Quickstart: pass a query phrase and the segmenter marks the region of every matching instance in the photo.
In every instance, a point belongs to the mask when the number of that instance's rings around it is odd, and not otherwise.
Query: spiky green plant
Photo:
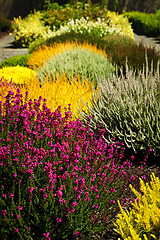
[[[153,65],[150,72],[146,60],[146,68],[136,74],[133,70],[129,70],[126,66],[126,76],[123,76],[122,71],[119,77],[117,72],[111,79],[98,80],[99,88],[99,92],[95,94],[92,100],[92,104],[88,105],[89,110],[89,115],[87,114],[80,110],[81,116],[85,123],[89,118],[90,114],[92,117],[90,120],[90,125],[92,129],[95,129],[98,124],[106,129],[105,138],[109,143],[113,137],[115,139],[125,143],[128,148],[132,148],[136,152],[142,152],[152,148],[155,155],[160,156],[160,73],[159,75],[160,63],[157,64],[157,70],[153,71]]]

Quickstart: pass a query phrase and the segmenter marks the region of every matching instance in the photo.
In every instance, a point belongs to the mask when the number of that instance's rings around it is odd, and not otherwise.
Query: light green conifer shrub
[[[105,54],[99,53],[93,52],[93,50],[88,47],[84,48],[83,46],[79,45],[72,45],[74,46],[69,46],[65,48],[66,49],[57,53],[50,59],[45,62],[44,65],[37,70],[37,74],[39,78],[42,83],[46,78],[47,77],[52,78],[53,75],[54,80],[57,72],[60,76],[64,73],[66,73],[67,74],[69,79],[71,79],[70,76],[75,75],[80,75],[89,81],[94,81],[96,86],[96,77],[95,73],[100,77],[104,77],[109,78],[111,77],[111,73],[115,72],[115,68],[106,57]],[[97,51],[98,52],[98,48]]]
[[[132,185],[130,185],[131,189],[137,198],[129,210],[125,211],[124,210],[120,204],[119,200],[118,202],[121,213],[119,214],[115,224],[116,228],[116,231],[118,231],[124,240],[152,240],[156,239],[156,240],[160,239],[160,179],[153,174],[152,172],[150,184],[148,183],[145,184],[143,180],[140,178],[141,189],[142,193],[140,193],[136,190],[134,189]]]
[[[92,129],[96,129],[97,124],[106,129],[106,132],[104,136],[107,142],[111,142],[111,137],[125,143],[126,148],[132,148],[136,152],[146,152],[146,150],[153,149],[153,153],[158,156],[160,156],[160,73],[159,75],[160,63],[157,64],[157,70],[153,71],[153,65],[150,72],[146,60],[146,69],[137,73],[132,70],[129,70],[126,65],[126,73],[125,77],[121,71],[120,77],[117,72],[111,79],[107,79],[97,80],[99,85],[99,92],[95,94],[89,107],[89,116],[88,114],[80,110],[82,119],[87,123],[91,114],[92,118],[90,120],[90,125]]]

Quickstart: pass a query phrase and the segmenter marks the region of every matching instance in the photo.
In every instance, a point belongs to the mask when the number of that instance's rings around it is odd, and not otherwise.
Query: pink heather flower
[[[57,223],[63,222],[62,221],[62,219],[60,218],[56,218]]]
[[[74,208],[77,204],[77,203],[76,201],[71,204]]]
[[[3,215],[5,215],[7,211],[8,210],[2,210]]]
[[[14,195],[15,194],[11,193],[10,192],[9,197],[14,197]]]
[[[45,236],[45,240],[51,240],[51,238],[49,236],[49,232],[42,234]]]
[[[92,206],[97,209],[98,208],[98,204],[94,205]]]
[[[14,232],[19,232],[19,230],[20,229],[16,228],[15,227]]]
[[[2,195],[5,199],[7,196],[7,194],[2,194]]]
[[[19,208],[17,209],[22,210],[22,207],[20,206],[17,207]]]
[[[57,193],[58,197],[62,197],[63,193],[61,190],[58,190]]]
[[[47,193],[44,193],[43,196],[44,198],[48,197]]]
[[[74,234],[74,236],[78,237],[80,233],[80,231],[76,231]]]

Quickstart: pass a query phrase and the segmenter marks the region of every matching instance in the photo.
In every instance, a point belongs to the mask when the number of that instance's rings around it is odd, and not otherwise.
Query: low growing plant
[[[11,81],[10,82],[3,77],[1,77],[0,80],[0,101],[4,101],[5,97],[6,96],[8,91],[10,90],[12,91],[16,90],[16,88],[15,84]]]
[[[53,45],[58,42],[59,43],[63,43],[67,41],[75,42],[76,38],[78,42],[81,43],[88,42],[89,44],[96,45],[98,49],[104,49],[102,50],[106,52],[108,59],[119,68],[123,68],[125,73],[126,64],[126,60],[127,58],[127,63],[129,68],[132,68],[137,71],[138,70],[143,70],[143,66],[146,66],[146,58],[145,56],[147,52],[147,54],[149,69],[153,60],[153,65],[154,69],[156,69],[157,63],[160,58],[160,54],[158,53],[154,47],[147,47],[143,45],[143,43],[138,44],[132,39],[128,37],[120,36],[115,35],[106,37],[107,38],[100,39],[93,37],[86,35],[88,34],[72,33],[68,33],[57,36],[50,38],[45,41],[37,41],[30,45],[30,51],[31,53],[38,50],[39,47],[43,48],[43,47],[47,45],[48,46]],[[35,59],[38,63],[41,59]],[[41,54],[41,58],[43,59],[43,57]],[[35,64],[34,60],[32,64]]]
[[[20,56],[22,55],[19,55],[15,56],[8,58],[4,60],[0,63],[0,68],[7,67],[11,67],[19,65],[20,66],[25,67],[29,67],[28,63],[27,65],[28,57],[29,59],[30,55],[24,55]]]
[[[33,53],[32,62],[38,62],[34,61],[35,57],[39,56],[39,54],[44,55],[42,58],[44,62],[45,56],[51,55],[50,59],[45,61],[42,67],[37,70],[37,74],[41,82],[44,82],[44,79],[47,77],[55,79],[55,75],[57,72],[60,76],[65,72],[71,82],[71,75],[83,75],[84,78],[89,81],[93,81],[96,86],[96,80],[95,73],[100,77],[105,76],[110,78],[111,73],[115,71],[115,67],[109,61],[105,52],[101,50],[96,48],[96,45],[92,46],[92,45],[87,43],[81,44],[77,42],[71,43],[72,42],[67,42],[63,44],[57,44],[53,49],[53,55],[50,51],[50,48],[44,48],[44,51],[40,49],[40,51]],[[29,64],[30,62],[32,60],[29,60]]]
[[[97,123],[107,130],[104,136],[107,142],[110,142],[111,138],[115,138],[117,141],[124,142],[127,148],[132,148],[136,152],[144,152],[152,148],[155,155],[160,156],[160,90],[159,92],[160,84],[159,80],[160,78],[159,72],[160,66],[158,63],[156,72],[151,66],[151,71],[149,71],[148,67],[141,72],[136,73],[132,70],[127,69],[125,77],[122,72],[120,77],[118,73],[112,76],[111,79],[103,79],[97,80],[99,88],[99,90],[92,99],[91,103],[92,107],[88,106],[89,112],[87,114],[80,110],[83,121],[88,121],[90,114],[92,117],[90,123],[91,128],[95,130]]]
[[[132,28],[128,22],[127,18],[125,18],[121,15],[119,15],[119,16],[108,11],[107,13],[108,19],[107,21],[104,19],[99,18],[95,21],[90,21],[87,17],[86,19],[82,17],[81,19],[72,19],[68,22],[61,26],[55,33],[55,35],[60,35],[64,33],[69,32],[84,33],[94,37],[101,38],[111,35],[120,34],[118,35],[128,36],[134,39],[133,32]]]
[[[134,194],[135,194],[136,200],[133,204],[132,202],[130,209],[128,211],[124,211],[119,202],[118,202],[120,209],[121,213],[119,214],[115,224],[117,230],[121,235],[123,239],[128,240],[137,240],[142,239],[146,240],[159,239],[160,237],[160,179],[153,174],[152,172],[150,184],[148,183],[145,184],[143,180],[141,179],[140,178],[141,189],[141,193],[134,189],[132,185],[130,185],[130,187]]]
[[[58,42],[59,43],[63,43],[67,41],[72,41],[74,42],[76,40],[81,43],[87,42],[93,45],[97,44],[97,48],[105,49],[111,49],[111,52],[114,46],[114,48],[118,45],[123,45],[125,46],[132,45],[130,46],[137,45],[135,41],[129,37],[125,36],[115,35],[110,36],[101,39],[93,37],[83,33],[68,33],[68,32],[58,36],[52,37],[46,40],[46,41],[41,39],[36,41],[31,44],[29,48],[29,52],[31,53],[41,47],[45,45],[49,46],[54,44]]]
[[[73,103],[71,104],[72,108],[72,113],[74,116],[74,118],[78,118],[79,114],[78,107],[80,106],[86,111],[87,111],[87,107],[83,104],[81,100],[85,102],[89,102],[92,97],[92,93],[94,88],[94,84],[89,82],[82,77],[78,76],[78,75],[71,78],[71,83],[69,82],[67,77],[65,73],[61,76],[58,76],[58,73],[56,76],[56,81],[47,79],[40,85],[39,83],[39,79],[35,78],[25,84],[19,86],[22,96],[24,102],[25,100],[25,92],[27,91],[29,92],[28,96],[28,100],[33,99],[31,100],[37,99],[41,96],[43,99],[47,98],[47,104],[46,102],[47,107],[54,111],[59,107],[57,106],[63,106],[64,110],[63,108],[61,111],[64,116],[65,108],[67,109],[68,105],[68,104]],[[0,90],[3,92],[7,94],[8,86],[6,83],[5,86]],[[1,96],[1,100],[5,101],[5,96],[4,94],[2,98]],[[13,91],[15,94],[16,92],[16,87]]]
[[[42,105],[42,98],[31,100],[27,103],[23,102],[19,89],[18,88],[15,96],[13,92],[9,91],[5,103],[0,105],[0,210],[1,217],[0,220],[0,235],[1,239],[32,239],[36,240],[43,239],[90,239],[95,236],[102,239],[106,228],[108,232],[113,219],[116,214],[117,208],[116,199],[123,199],[127,182],[123,183],[123,178],[130,167],[132,163],[126,162],[121,167],[116,163],[123,158],[123,144],[115,143],[108,145],[103,138],[104,129],[99,133],[95,133],[90,130],[89,125],[85,127],[79,119],[75,121],[72,120],[70,108],[62,118],[60,107],[54,112],[47,108],[44,100]],[[26,102],[28,93],[26,91]]]
[[[16,66],[12,67],[4,67],[1,69],[0,70],[0,76],[3,77],[9,81],[13,80],[13,83],[20,84],[28,83],[29,82],[35,78],[36,78],[36,74],[35,71],[30,69],[26,67]]]

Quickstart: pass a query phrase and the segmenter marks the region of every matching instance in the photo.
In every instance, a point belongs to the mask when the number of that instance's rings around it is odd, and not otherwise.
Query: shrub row
[[[30,46],[30,54],[41,46],[45,45],[49,46],[56,43],[57,42],[66,42],[67,40],[74,41],[77,39],[77,41],[82,43],[86,41],[92,44],[96,44],[98,49],[99,48],[104,49],[107,55],[108,59],[110,59],[112,63],[113,64],[118,66],[119,67],[124,69],[124,73],[125,73],[126,63],[126,58],[129,68],[133,68],[135,70],[142,70],[146,63],[146,58],[145,56],[147,52],[148,63],[149,61],[149,68],[153,60],[153,65],[156,70],[157,63],[160,58],[160,54],[158,52],[157,53],[155,48],[151,47],[145,47],[142,43],[140,44],[136,44],[134,40],[129,38],[130,37],[116,36],[118,35],[113,36],[109,36],[105,38],[101,39],[89,36],[85,34],[75,33],[67,33],[59,36],[56,36],[45,41],[41,40],[37,41]]]
[[[56,29],[55,23],[53,23],[53,28],[49,25],[45,26],[45,21],[42,16],[44,15],[39,12],[34,12],[33,14],[29,14],[25,19],[21,19],[21,17],[13,19],[15,20],[14,32],[16,43],[23,47],[28,47],[31,43],[40,38],[45,39],[53,36],[60,35],[67,32],[75,32],[86,33],[89,35],[101,38],[101,37],[116,34],[127,36],[133,38],[133,31],[129,22],[127,18],[122,15],[118,15],[118,14],[107,11],[104,18],[100,17],[94,17],[90,19],[89,16],[86,16],[86,19],[84,15],[80,17],[74,14],[69,20],[68,15],[69,10],[66,6],[65,13],[67,17],[67,21],[63,22],[60,17],[55,16],[56,21],[60,21],[59,25]],[[63,10],[60,14],[60,16],[63,16],[64,12]],[[51,17],[47,17],[47,19],[52,19]],[[56,11],[53,11],[54,15]],[[33,24],[30,26],[30,22]],[[73,12],[71,7],[72,14]]]
[[[143,35],[143,34],[150,37],[160,37],[160,15],[156,14],[151,14],[139,12],[128,12],[123,14],[125,16],[129,19],[129,21],[132,25],[132,27],[135,33]]]

